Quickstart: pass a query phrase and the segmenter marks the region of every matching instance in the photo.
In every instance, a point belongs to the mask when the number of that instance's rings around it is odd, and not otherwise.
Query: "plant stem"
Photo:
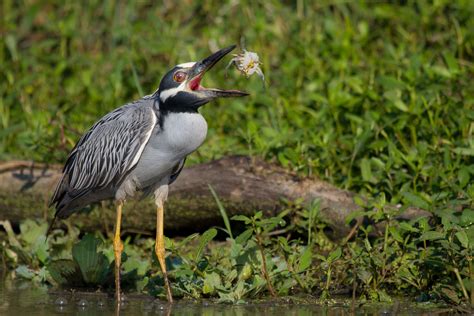
[[[354,274],[354,278],[352,286],[352,297],[351,311],[355,316],[355,307],[356,299],[357,281],[356,277]]]
[[[469,257],[468,262],[469,266],[470,280],[471,283],[470,288],[470,295],[471,293],[470,301],[471,307],[473,307],[474,309],[474,272],[472,264],[472,257]]]
[[[288,259],[284,251],[283,252],[283,256],[285,260],[287,267],[288,270],[295,279],[300,287],[306,292],[308,290],[301,280],[301,279],[297,273],[294,270],[289,263]]]
[[[311,245],[311,241],[312,233],[311,229],[312,227],[312,209],[309,210],[308,228],[308,246]]]
[[[469,302],[469,297],[467,293],[467,291],[464,285],[458,269],[456,266],[453,270],[457,278],[461,288],[464,296],[467,302]]]
[[[332,271],[331,266],[329,266],[327,275],[326,286],[326,290],[329,295],[329,289],[331,278],[331,273]]]
[[[275,290],[273,289],[267,269],[266,260],[264,252],[263,246],[260,235],[257,231],[256,234],[256,239],[259,250],[261,254],[262,260],[262,271],[267,282],[267,286],[270,293],[273,297],[277,297]]]
[[[382,280],[380,280],[381,282],[384,278],[385,280],[386,270],[387,250],[388,242],[388,235],[390,223],[390,220],[387,220],[387,223],[385,227],[384,241],[383,248],[383,253],[382,272]]]

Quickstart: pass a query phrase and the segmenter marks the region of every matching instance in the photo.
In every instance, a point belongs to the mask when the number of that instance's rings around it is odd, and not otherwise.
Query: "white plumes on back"
[[[177,87],[165,90],[161,92],[160,93],[160,98],[163,103],[164,101],[170,97],[175,96],[178,92],[183,91],[185,90],[186,86],[186,81],[185,81],[182,83]]]
[[[176,67],[185,68],[189,68],[193,67],[196,63],[197,62],[186,62],[188,63],[183,63],[176,66]]]
[[[137,163],[141,156],[143,151],[149,140],[153,130],[157,122],[157,118],[152,108],[149,108],[150,113],[150,117],[152,117],[152,124],[150,124],[150,127],[146,134],[145,138],[135,156],[127,171],[134,167]]]

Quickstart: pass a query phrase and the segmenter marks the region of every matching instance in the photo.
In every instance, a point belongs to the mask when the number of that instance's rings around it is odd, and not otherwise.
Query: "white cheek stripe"
[[[188,63],[183,63],[176,66],[176,67],[185,68],[189,68],[195,65],[197,63],[195,62],[186,62]]]
[[[160,92],[160,98],[163,103],[164,101],[170,97],[174,96],[179,92],[185,90],[186,81],[185,81],[177,87],[165,90],[166,91]]]

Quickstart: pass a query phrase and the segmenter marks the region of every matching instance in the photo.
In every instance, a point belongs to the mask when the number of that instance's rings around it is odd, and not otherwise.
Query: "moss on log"
[[[326,182],[313,178],[299,177],[275,165],[256,159],[239,156],[231,156],[207,163],[185,168],[176,182],[171,185],[169,198],[165,208],[165,230],[173,233],[199,231],[214,225],[222,225],[222,219],[214,199],[211,194],[208,185],[213,187],[230,216],[237,214],[251,215],[257,210],[262,210],[268,215],[275,215],[283,206],[282,199],[293,201],[301,198],[307,204],[316,199],[320,202],[320,216],[333,230],[336,236],[345,236],[351,230],[345,220],[348,214],[360,209],[355,203],[353,193],[338,189]],[[24,161],[0,162],[0,219],[7,219],[16,224],[24,218],[51,218],[54,211],[46,206],[60,175],[61,167],[57,165],[47,165]],[[151,234],[155,228],[155,207],[151,199],[127,201],[124,209],[123,230],[136,233]],[[114,221],[113,203],[105,202],[91,212],[72,215],[68,220],[77,224],[86,230],[112,230]],[[414,208],[407,208],[401,217],[410,218],[421,216],[429,216],[428,212]]]

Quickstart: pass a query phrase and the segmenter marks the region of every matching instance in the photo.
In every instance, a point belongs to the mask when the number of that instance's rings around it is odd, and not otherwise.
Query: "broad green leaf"
[[[470,172],[468,168],[466,167],[464,167],[460,169],[458,175],[459,186],[462,188],[463,188],[469,183],[470,179]]]
[[[393,90],[398,89],[402,90],[406,88],[406,84],[400,80],[392,76],[382,76],[384,75],[377,77],[377,82],[383,86],[385,90]]]
[[[389,228],[390,233],[395,240],[401,243],[403,243],[404,239],[403,238],[400,234],[396,227],[393,227],[393,226]]]
[[[311,247],[312,246],[308,245],[301,256],[299,263],[298,270],[300,272],[304,271],[311,266],[312,260],[312,252]]]
[[[441,293],[448,299],[455,303],[455,304],[459,304],[461,300],[460,299],[457,294],[457,293],[452,286],[448,286],[450,287],[444,287],[441,289]]]
[[[430,240],[430,241],[434,240],[443,239],[445,238],[445,234],[440,232],[434,231],[428,231],[424,233],[423,233],[421,237],[420,236],[420,240]]]
[[[53,261],[47,266],[47,270],[48,270],[51,276],[57,283],[61,285],[78,286],[84,286],[84,283],[81,271],[76,262],[69,260],[64,259],[60,260]]]
[[[46,236],[42,235],[44,236],[39,236],[32,246],[32,251],[36,256],[41,263],[45,264],[49,258],[49,245],[46,239]]]
[[[235,238],[235,242],[239,244],[243,244],[252,236],[253,230],[251,229],[247,229]]]
[[[376,291],[378,292],[377,293],[378,299],[380,302],[392,302],[392,300],[390,296],[389,296],[385,290],[380,289]]]
[[[400,222],[399,225],[401,229],[411,232],[418,232],[419,230],[419,229],[408,223],[404,222]]]
[[[231,218],[231,219],[237,221],[242,221],[246,223],[244,224],[249,224],[251,221],[249,217],[242,215],[236,215]]]
[[[342,251],[341,247],[339,247],[333,251],[329,254],[327,259],[328,263],[331,263],[337,260],[341,257],[342,253]]]
[[[467,156],[474,156],[474,147],[468,148],[456,147],[458,148],[453,149],[453,151],[457,154]]]
[[[464,248],[469,248],[469,239],[467,234],[466,231],[462,230],[458,232],[455,235],[461,244]]]
[[[404,112],[408,112],[409,110],[405,103],[400,99],[396,99],[392,101],[394,106],[400,110]]]
[[[405,192],[404,191],[403,196],[407,204],[411,205],[409,206],[413,206],[426,210],[430,209],[429,208],[429,204],[423,199],[419,196],[413,193],[409,192]]]
[[[452,74],[458,73],[459,71],[459,67],[458,62],[454,55],[450,52],[449,51],[445,51],[443,54],[444,59],[447,66],[448,66],[449,70]]]
[[[37,240],[39,238],[42,236],[44,237],[46,233],[47,229],[47,223],[45,222],[41,224],[39,224],[33,220],[27,219],[20,224],[20,232],[21,230],[20,238],[30,245],[34,244]]]
[[[252,267],[247,261],[242,269],[239,275],[239,281],[245,281],[251,277],[253,272]]]
[[[83,237],[81,241],[73,246],[72,253],[74,261],[77,263],[82,274],[85,283],[90,284],[103,284],[107,276],[110,272],[109,263],[105,255],[101,253],[98,253],[97,248],[101,243],[101,241],[92,235],[88,234]]]
[[[207,244],[217,235],[217,231],[215,228],[211,228],[204,232],[200,238],[199,243],[196,254],[195,259],[196,263],[201,258],[203,251]]]
[[[474,226],[470,226],[464,230],[467,236],[470,247],[473,248],[474,244]]]
[[[436,74],[443,77],[447,78],[451,78],[452,76],[451,72],[446,68],[442,66],[434,65],[435,66],[431,66],[431,70]]]
[[[205,294],[210,294],[214,293],[216,288],[221,286],[221,279],[219,275],[215,272],[210,272],[212,273],[205,273],[204,277],[203,292]]]
[[[468,209],[464,209],[466,210],[463,210],[460,221],[460,225],[465,226],[473,225],[474,223],[474,210]]]
[[[371,168],[371,163],[369,159],[365,158],[363,158],[360,163],[361,173],[362,177],[364,181],[371,182],[373,178]]]

